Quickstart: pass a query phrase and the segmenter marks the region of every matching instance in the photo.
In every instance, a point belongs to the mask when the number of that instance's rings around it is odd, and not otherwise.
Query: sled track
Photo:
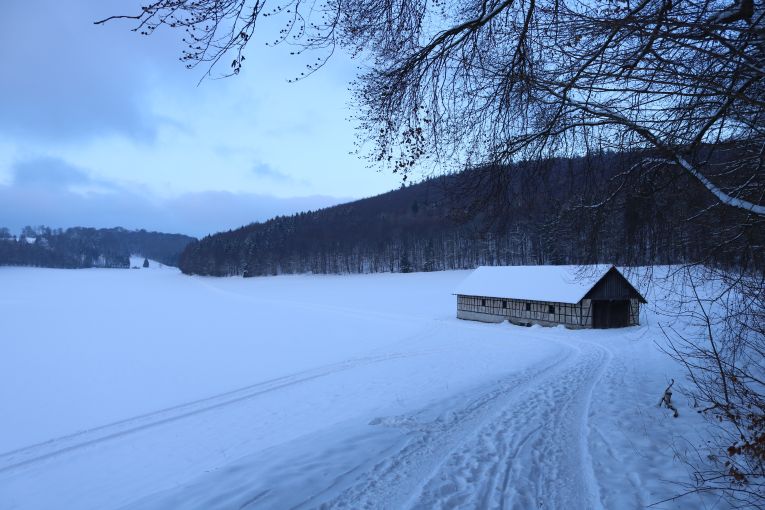
[[[541,508],[602,508],[588,448],[588,416],[593,389],[610,361],[611,355],[604,347],[582,342],[570,349],[545,367],[539,367],[508,377],[469,395],[456,406],[435,420],[418,424],[416,415],[383,420],[393,426],[403,426],[411,430],[411,438],[404,447],[355,478],[347,489],[318,505],[322,508],[491,508],[514,509]],[[315,507],[322,497],[318,495],[298,506]]]
[[[430,354],[435,351],[414,351],[356,358],[280,377],[201,399],[170,407],[76,433],[0,454],[0,473],[11,471],[54,457],[134,433],[235,404],[285,388],[353,369],[380,363]],[[432,329],[415,336],[426,336],[433,333]]]

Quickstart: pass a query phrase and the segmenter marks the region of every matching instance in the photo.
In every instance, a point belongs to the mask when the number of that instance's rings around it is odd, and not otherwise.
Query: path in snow
[[[554,365],[542,371],[529,372],[504,380],[432,422],[416,426],[413,440],[401,451],[379,463],[356,484],[328,503],[328,507],[374,508],[383,500],[392,507],[437,508],[598,508],[599,502],[586,439],[588,435],[587,415],[593,388],[611,356],[601,347],[584,343]]]
[[[314,488],[305,489],[310,474],[303,465],[317,447],[301,438],[316,419],[325,425],[314,429],[326,438],[316,444],[329,445],[313,463],[318,470],[360,473],[372,468],[377,460],[393,454],[406,440],[408,430],[367,424],[375,416],[393,416],[395,406],[412,412],[449,395],[449,384],[455,385],[455,406],[465,397],[456,374],[447,381],[445,367],[453,366],[458,372],[470,358],[471,351],[455,357],[455,340],[447,339],[456,331],[467,341],[474,336],[505,335],[501,329],[490,332],[478,325],[426,320],[420,329],[409,336],[396,338],[383,351],[305,370],[76,433],[0,454],[0,508],[50,508],[51,504],[80,509],[120,507],[140,498],[160,507],[194,507],[188,500],[195,491],[183,492],[180,504],[163,505],[160,493],[190,484],[199,486],[205,503],[198,508],[232,508],[221,495],[233,491],[235,500],[253,499],[247,488],[268,481],[252,464],[240,470],[241,486],[232,487],[230,481],[207,488],[197,482],[210,474],[237,471],[238,458],[253,457],[253,463],[290,471],[281,481],[290,486],[279,488],[305,500],[330,494],[320,478]],[[492,400],[513,388],[519,372],[532,365],[535,374],[544,372],[555,359],[569,352],[567,348],[548,342],[517,341],[512,352],[526,352],[519,363],[501,358],[494,364],[502,369],[495,374],[511,374],[500,392],[492,385],[483,391],[483,399]],[[447,389],[446,393],[427,391],[420,396],[415,381]],[[271,491],[276,499],[267,507],[281,508],[285,492]],[[502,340],[498,354],[507,353],[507,340]],[[489,372],[477,381],[503,377]],[[464,387],[486,387],[482,381]],[[531,372],[522,372],[528,382],[533,379]],[[349,437],[354,435],[355,447],[349,448]],[[347,487],[349,480],[343,478],[341,486]],[[528,350],[533,349],[538,355],[530,356]],[[208,497],[218,501],[208,505]],[[297,483],[303,490],[293,490]]]
[[[170,492],[145,499],[136,506],[141,509],[178,508],[434,508],[602,508],[588,448],[589,423],[587,419],[594,388],[612,357],[604,347],[588,342],[562,343],[558,353],[527,369],[452,396],[416,412],[374,419],[365,432],[351,430],[344,436],[314,437],[252,456]],[[388,430],[399,432],[380,439],[374,436]],[[281,459],[269,464],[270,458]]]

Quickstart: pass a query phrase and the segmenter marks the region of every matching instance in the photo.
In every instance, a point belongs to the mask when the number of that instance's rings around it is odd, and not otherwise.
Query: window
[[[481,306],[486,306],[486,301],[485,299],[481,299]]]
[[[502,307],[503,309],[507,309],[507,301],[503,301],[502,303]]]
[[[553,314],[555,313],[555,306],[553,305],[548,305],[548,313]]]
[[[531,311],[531,303],[527,303],[529,302],[525,303],[525,307],[526,311]]]

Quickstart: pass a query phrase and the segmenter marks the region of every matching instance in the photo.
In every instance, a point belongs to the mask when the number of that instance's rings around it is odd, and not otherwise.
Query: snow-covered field
[[[59,270],[0,267],[0,424],[0,509],[225,508],[341,507],[346,508],[641,508],[676,494],[688,474],[673,452],[695,442],[705,424],[681,397],[678,401],[680,419],[656,405],[669,378],[681,379],[683,373],[655,347],[660,338],[656,317],[649,310],[642,314],[642,326],[620,330],[582,331],[457,321],[454,297],[451,293],[467,272],[341,276],[288,276],[254,279],[185,277],[173,268],[155,266],[138,270]],[[694,497],[660,504],[654,508],[694,508],[715,503]]]

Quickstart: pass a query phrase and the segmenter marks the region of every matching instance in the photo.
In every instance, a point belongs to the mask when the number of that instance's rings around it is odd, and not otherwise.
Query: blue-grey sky
[[[282,214],[324,206],[389,190],[400,184],[396,176],[368,168],[366,162],[353,155],[354,125],[347,120],[351,113],[348,86],[358,64],[338,53],[322,71],[293,85],[286,82],[301,70],[302,61],[288,55],[289,47],[269,51],[260,40],[253,43],[243,73],[235,78],[199,81],[206,69],[186,70],[179,60],[182,32],[166,30],[145,38],[130,31],[129,21],[96,26],[93,21],[112,14],[136,12],[141,3],[134,0],[38,0],[9,0],[0,23],[0,44],[4,68],[0,91],[0,225],[16,230],[25,224],[58,226],[118,226],[180,232],[201,235]]]

